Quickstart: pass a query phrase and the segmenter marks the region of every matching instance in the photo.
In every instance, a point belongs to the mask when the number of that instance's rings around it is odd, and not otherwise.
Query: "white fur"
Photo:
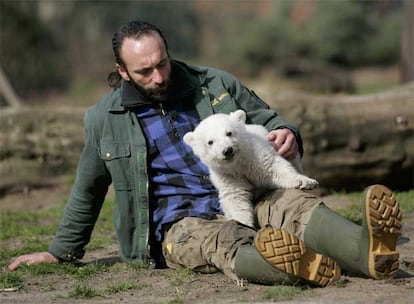
[[[188,132],[184,137],[184,142],[192,148],[194,153],[208,166],[212,182],[218,190],[220,202],[224,213],[227,218],[236,220],[253,228],[255,221],[253,202],[259,190],[282,188],[312,189],[318,185],[317,181],[301,174],[300,161],[299,156],[292,164],[279,155],[266,138],[268,131],[261,125],[245,125],[246,115],[244,111],[239,110],[229,115],[225,114],[215,114],[203,120],[193,132]]]

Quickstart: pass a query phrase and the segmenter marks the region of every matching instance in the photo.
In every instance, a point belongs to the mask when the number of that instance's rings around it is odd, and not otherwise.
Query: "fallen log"
[[[303,162],[306,174],[314,177],[320,181],[321,186],[336,189],[359,190],[372,183],[382,183],[396,189],[414,189],[414,82],[384,92],[367,95],[313,95],[296,92],[282,93],[271,96],[260,94],[267,103],[301,128],[303,135],[305,150]]]
[[[321,186],[338,190],[359,190],[372,183],[383,183],[395,189],[412,189],[414,184],[414,82],[382,93],[361,96],[339,95],[312,95],[298,92],[284,93],[272,95],[265,92],[259,92],[260,96],[287,118],[302,129],[305,149],[304,164],[305,173],[319,180]],[[82,121],[85,108],[60,108],[51,107],[45,112],[43,107],[24,107],[19,109],[9,108],[0,110],[0,197],[10,189],[30,188],[47,181],[46,177],[74,172],[82,148],[83,138]]]

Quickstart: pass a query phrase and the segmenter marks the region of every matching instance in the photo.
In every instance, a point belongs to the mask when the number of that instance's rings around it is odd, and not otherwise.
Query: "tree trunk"
[[[16,108],[22,106],[22,102],[21,101],[15,92],[3,70],[1,66],[0,67],[0,96],[4,97],[6,103],[10,106]]]
[[[339,95],[320,96],[297,93],[286,93],[264,98],[271,106],[288,119],[300,127],[304,141],[305,155],[303,161],[305,173],[319,180],[321,186],[337,189],[361,189],[370,184],[377,183],[382,183],[397,189],[405,189],[414,188],[414,82],[391,90],[376,94],[359,96]]]

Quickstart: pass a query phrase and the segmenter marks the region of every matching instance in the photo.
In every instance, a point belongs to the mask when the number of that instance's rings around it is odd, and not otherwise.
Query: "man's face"
[[[161,102],[165,100],[167,96],[167,90],[170,83],[171,66],[168,54],[161,37],[155,32],[150,34],[141,36],[138,40],[131,38],[126,38],[121,47],[121,57],[125,65],[125,68],[118,64],[116,66],[122,78],[133,83],[137,89],[147,98],[151,101]]]

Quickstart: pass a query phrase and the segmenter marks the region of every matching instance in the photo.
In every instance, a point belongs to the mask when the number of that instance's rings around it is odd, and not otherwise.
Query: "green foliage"
[[[196,276],[195,272],[188,268],[181,268],[173,270],[173,271],[166,274],[172,286],[179,286],[183,284],[188,282]]]
[[[102,296],[102,293],[95,289],[85,284],[77,284],[73,290],[68,293],[68,297],[73,298],[93,298],[98,296]]]
[[[133,283],[129,282],[116,282],[118,283],[111,284],[106,288],[106,292],[111,294],[126,291],[134,288],[137,286]]]
[[[33,211],[18,211],[0,210],[0,228],[2,232],[0,235],[0,240],[7,240],[16,237],[28,237],[32,238],[36,236],[45,236],[52,235],[57,227],[59,214],[56,214],[56,210],[50,211],[35,212]]]
[[[39,276],[57,273],[61,273],[62,269],[61,265],[54,263],[39,263],[41,264],[26,265],[22,265],[19,267],[19,271],[23,273],[27,273],[34,276]]]
[[[67,60],[64,59],[65,53],[53,33],[51,28],[42,23],[37,13],[33,13],[37,8],[37,2],[31,1],[2,1],[0,10],[1,14],[0,20],[1,36],[1,57],[2,67],[11,80],[17,92],[23,96],[27,96],[34,91],[39,92],[43,92],[48,89],[53,88],[58,89],[65,88],[68,82],[69,74],[65,73]]]
[[[86,280],[90,278],[108,270],[108,266],[105,265],[100,263],[90,263],[80,266],[72,264],[67,264],[65,268],[64,269],[65,272],[71,275],[75,278],[79,280]]]
[[[400,204],[401,208],[403,211],[404,212],[413,212],[414,210],[414,190],[410,190],[408,191],[400,192],[396,192],[395,195],[396,199]]]
[[[197,46],[192,42],[198,37],[198,21],[191,8],[191,3],[187,1],[62,1],[58,3],[52,1],[36,1],[14,0],[12,1],[1,1],[0,18],[1,38],[1,62],[6,74],[10,79],[18,94],[24,97],[28,96],[33,97],[33,92],[40,94],[50,91],[55,91],[69,88],[72,82],[77,80],[78,76],[95,80],[104,85],[107,73],[113,69],[113,63],[111,39],[118,27],[132,20],[143,19],[154,23],[164,30],[171,44],[171,50],[176,54],[182,56],[194,56]]]
[[[5,272],[0,274],[0,287],[1,289],[14,288],[19,288],[22,286],[23,282],[23,280],[20,274],[11,272]]]
[[[59,207],[37,211],[20,211],[0,210],[0,239],[2,242],[0,249],[0,260],[6,265],[8,259],[20,255],[34,252],[47,251],[52,237],[58,225],[63,213],[63,205],[66,201],[66,198]],[[94,231],[92,235],[91,243],[88,246],[88,250],[100,248],[114,242],[114,230],[112,218],[112,210],[114,202],[113,198],[109,197],[104,203]],[[5,245],[7,241],[19,239],[18,245],[15,245],[11,248]],[[90,265],[88,269],[98,266]],[[45,265],[44,267],[50,267]]]
[[[347,287],[347,286],[349,282],[349,280],[345,278],[343,278],[341,279],[336,282],[335,282],[334,286],[338,288],[343,288]]]
[[[86,247],[86,250],[94,250],[102,248],[104,248],[108,245],[112,243],[113,243],[113,238],[112,238],[110,233],[107,235],[99,236],[95,236]]]
[[[316,9],[309,19],[302,22],[295,22],[292,17],[295,6],[294,1],[271,1],[268,14],[260,15],[256,10],[245,12],[249,1],[239,1],[236,9],[233,1],[213,2],[207,13],[202,9],[202,4],[195,5],[192,1],[179,0],[173,1],[61,1],[35,1],[16,0],[1,1],[0,22],[2,33],[0,38],[2,66],[20,95],[26,96],[73,87],[75,100],[89,99],[83,93],[89,86],[88,81],[98,81],[103,87],[106,75],[113,69],[113,58],[111,46],[111,38],[118,27],[133,19],[142,19],[155,23],[164,31],[169,42],[171,56],[189,58],[206,61],[210,58],[221,65],[252,75],[258,75],[262,70],[282,69],[283,65],[298,58],[304,58],[313,62],[321,61],[349,66],[395,63],[399,58],[402,6],[402,1],[389,1],[381,6],[379,1],[340,1],[322,0],[316,1]],[[49,16],[45,11],[53,12]],[[97,100],[88,100],[89,104]],[[86,83],[85,87],[78,83]]]
[[[314,48],[315,56],[323,60],[327,60],[331,62],[343,64],[349,63],[355,57],[361,56],[360,51],[365,39],[367,35],[371,34],[373,29],[369,26],[366,13],[362,5],[356,2],[350,1],[321,1],[314,19],[315,20],[310,26],[310,32],[312,36],[316,41]]]
[[[362,222],[362,205],[361,205],[354,204],[344,209],[341,209],[337,210],[339,214],[340,214],[351,221],[352,221],[355,223],[360,225]]]
[[[305,289],[301,287],[295,286],[285,286],[281,285],[283,286],[277,286],[270,288],[266,289],[264,293],[262,298],[265,300],[278,301],[286,301],[291,300],[296,296],[303,293]]]
[[[151,264],[143,262],[137,261],[135,262],[131,262],[127,264],[127,267],[136,271],[148,269],[150,268]]]
[[[273,65],[289,58],[295,43],[295,31],[291,22],[289,22],[289,17],[290,2],[281,2],[278,10],[275,11],[275,16],[268,18],[260,19],[253,22],[246,22],[243,20],[235,20],[233,25],[224,31],[223,44],[221,54],[223,63],[246,73],[251,76],[256,76],[260,73],[262,69],[269,65]],[[234,35],[235,32],[243,34],[241,35]]]
[[[309,34],[312,39],[314,56],[318,59],[334,63],[351,66],[356,66],[394,62],[399,59],[399,46],[401,27],[399,20],[401,17],[401,10],[392,10],[386,15],[376,14],[371,5],[358,1],[334,1],[320,0],[316,15],[309,26]]]
[[[273,6],[273,10],[269,17],[246,23],[244,20],[238,20],[232,27],[237,30],[228,31],[224,44],[220,53],[224,56],[222,62],[243,71],[249,75],[257,75],[262,70],[271,67],[277,70],[283,70],[285,64],[302,58],[314,62],[322,62],[351,67],[388,64],[398,62],[400,53],[400,41],[402,9],[397,5],[391,7],[385,12],[379,13],[374,7],[379,4],[375,2],[353,1],[341,1],[319,0],[314,13],[309,19],[301,23],[292,21],[292,14],[294,7],[294,3],[288,1],[278,2]],[[234,32],[243,33],[235,36]]]
[[[338,196],[343,196],[347,197],[350,201],[355,202],[359,202],[349,206],[346,208],[341,208],[337,210],[338,213],[352,221],[360,225],[362,221],[362,201],[364,196],[364,192],[351,192],[349,193],[337,193]],[[408,212],[414,212],[414,190],[408,190],[410,191],[399,192],[395,192],[395,197],[398,202],[403,213]]]

